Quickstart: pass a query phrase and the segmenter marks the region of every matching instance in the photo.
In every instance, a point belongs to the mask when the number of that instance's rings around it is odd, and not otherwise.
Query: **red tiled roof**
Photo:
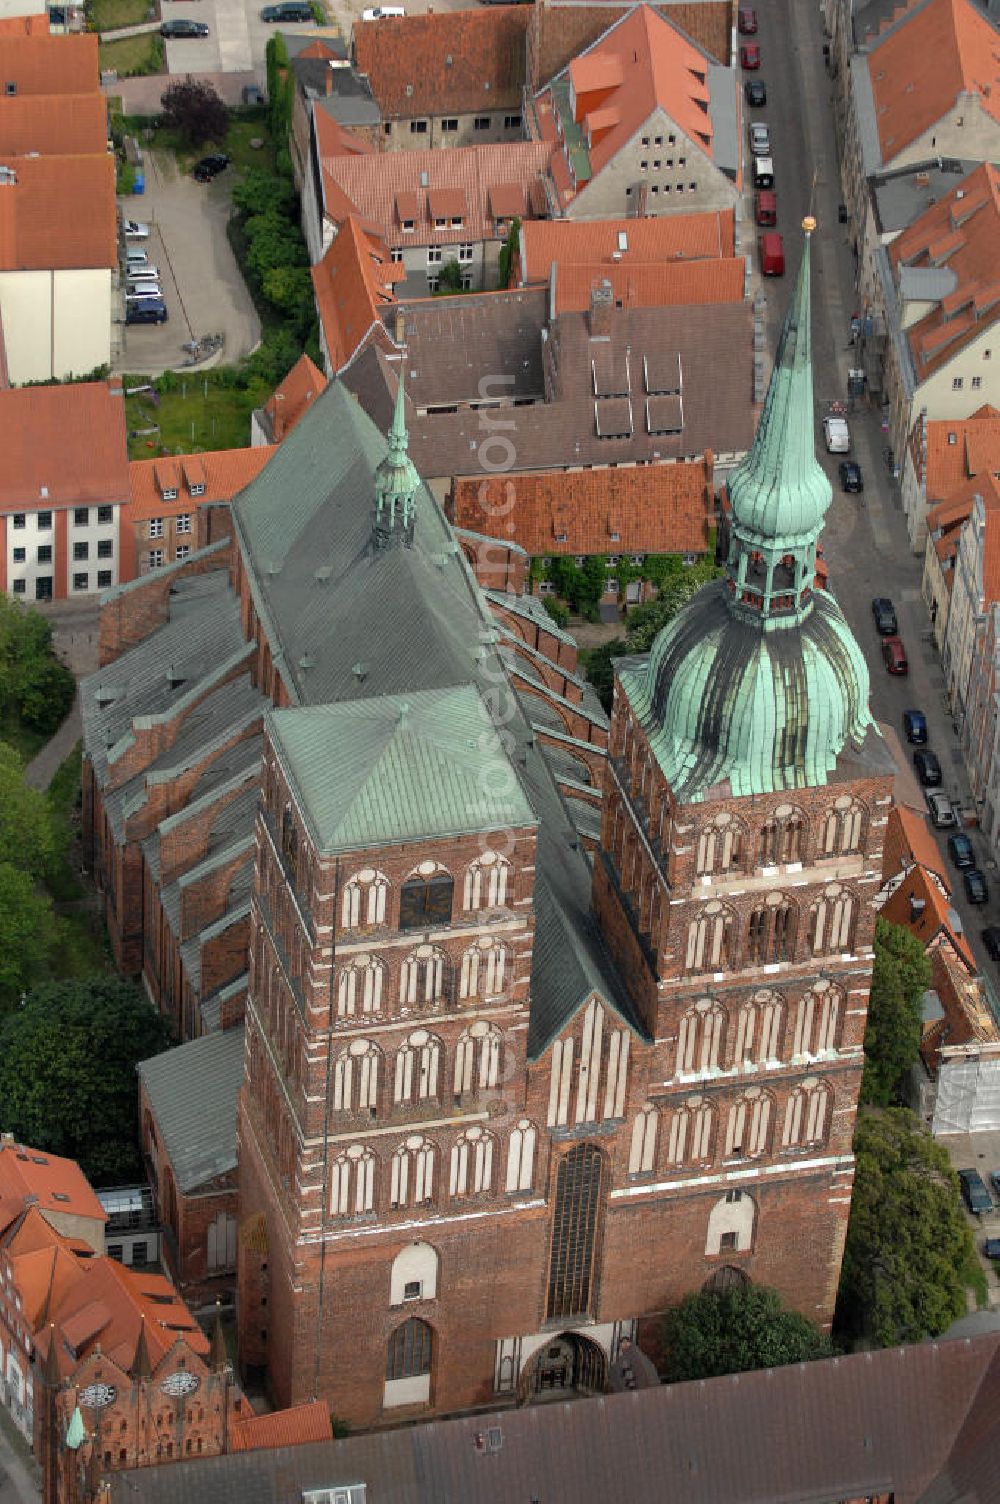
[[[331,156],[344,155],[364,156],[371,154],[376,150],[369,140],[353,132],[336,121],[321,107],[314,105],[313,112],[313,119],[318,151],[321,159]]]
[[[347,216],[336,208],[331,188],[339,189],[348,211],[379,230],[390,247],[409,245],[443,245],[502,238],[508,229],[506,223],[498,227],[491,212],[490,193],[497,184],[522,189],[521,214],[528,212],[528,190],[547,167],[552,150],[542,142],[515,142],[439,150],[387,152],[362,159],[344,156],[323,159],[323,173],[327,215],[335,219]],[[429,197],[443,189],[462,191],[468,208],[462,225],[436,229]],[[414,219],[413,229],[403,232],[401,218]],[[405,212],[401,215],[396,208],[402,198]]]
[[[373,330],[381,330],[380,311],[394,300],[393,283],[405,275],[405,268],[392,262],[384,242],[375,236],[366,234],[359,221],[351,215],[345,222],[323,259],[311,269],[320,320],[332,368],[336,372],[353,356]]]
[[[277,387],[263,409],[270,419],[273,438],[276,443],[281,441],[295,426],[315,397],[324,391],[328,380],[305,352]]]
[[[491,519],[504,515],[503,541],[517,544],[533,556],[650,553],[704,553],[714,515],[711,455],[699,462],[573,471],[524,472],[490,478],[468,477],[454,479],[446,510],[456,526],[476,533],[491,533]]]
[[[571,4],[542,4],[536,7],[532,22],[529,64],[533,70],[530,86],[537,88],[547,82],[598,39],[622,14],[623,4],[607,4],[597,0],[578,0]],[[697,44],[722,63],[729,61],[730,40],[733,24],[733,12],[728,0],[672,0],[669,6],[670,18]]]
[[[921,1055],[929,1068],[934,1071],[940,1063],[940,1047],[946,1045],[952,1046],[972,1042],[998,1042],[998,1031],[985,997],[982,978],[970,975],[945,947],[936,947],[931,956],[932,984],[944,1011],[944,1017],[924,1033],[920,1048]]]
[[[3,459],[0,469],[0,511],[27,510],[73,504],[125,502],[129,494],[126,426],[121,387],[111,383],[97,382],[48,387],[25,387],[0,391],[0,432],[4,434]]]
[[[48,15],[47,11],[43,14],[37,14],[11,17],[0,20],[0,36],[46,36],[50,34]]]
[[[54,96],[34,95],[0,96],[0,153],[18,156],[34,152],[44,155],[77,155],[106,153],[108,134],[106,101],[95,91],[83,94]]]
[[[739,302],[744,298],[746,270],[744,261],[740,257],[662,265],[646,264],[607,265],[603,264],[557,264],[555,281],[555,307],[557,314],[566,310],[582,311],[589,308],[592,288],[601,281],[610,283],[618,307],[641,307]]]
[[[128,464],[129,498],[123,520],[134,523],[154,516],[166,516],[192,511],[199,506],[213,502],[228,501],[255,478],[275,452],[275,445],[207,452],[194,456],[133,461]],[[196,496],[191,496],[191,480],[196,484],[204,483],[205,491]],[[176,500],[165,500],[162,494],[164,488],[177,490]]]
[[[374,97],[384,118],[407,118],[424,115],[521,108],[525,71],[526,35],[532,12],[531,6],[511,5],[483,7],[382,19],[376,23],[356,22],[353,29],[353,49],[357,69],[367,76]]]
[[[332,1440],[332,1428],[329,1410],[325,1402],[317,1399],[288,1409],[233,1422],[230,1428],[230,1450],[234,1452],[278,1448]]]
[[[19,157],[14,164],[15,181],[0,184],[0,271],[46,269],[111,268],[117,266],[117,243],[114,157],[107,155]],[[68,37],[56,39],[61,43],[74,40]]]
[[[17,95],[72,95],[98,91],[99,87],[98,38],[93,32],[54,36],[17,34],[0,34],[0,77],[4,82],[16,84]]]
[[[942,936],[950,943],[972,973],[976,970],[975,963],[966,935],[954,929],[949,918],[949,904],[928,872],[917,863],[909,871],[882,908],[882,917],[889,922],[905,927],[927,947]],[[924,904],[918,915],[914,917],[910,899]]]
[[[883,848],[883,881],[887,881],[901,871],[919,863],[937,874],[950,889],[945,865],[925,817],[917,811],[898,803],[892,809],[888,817]]]
[[[971,339],[1000,320],[1000,299],[993,299],[997,250],[1000,241],[1000,170],[985,163],[968,175],[954,190],[918,218],[888,248],[893,268],[943,266],[957,277],[955,291],[906,330],[918,385],[955,356]],[[937,252],[934,247],[947,229],[947,249]]]
[[[56,1327],[60,1366],[64,1374],[99,1344],[103,1353],[127,1369],[134,1357],[140,1329],[143,1325],[153,1368],[179,1339],[202,1358],[208,1355],[210,1342],[171,1283],[161,1275],[137,1272],[106,1257],[97,1257],[79,1266],[81,1277],[71,1283],[59,1299],[50,1302],[46,1318]],[[48,1351],[49,1329],[45,1328],[36,1336],[36,1347],[43,1356]]]
[[[733,257],[735,253],[735,211],[725,210],[637,219],[581,221],[539,219],[523,222],[520,232],[521,283],[547,283],[552,262],[596,263],[624,266],[633,263],[672,263],[688,259]]]
[[[894,16],[881,37],[871,42],[867,57],[883,163],[889,162],[943,118],[963,93],[976,96],[985,113],[1000,123],[1000,36],[988,17],[968,0],[931,0],[926,4],[915,4]]]
[[[920,452],[922,442],[921,423],[915,424],[911,439],[911,446],[918,468],[922,465],[928,499],[934,504],[949,500],[969,477],[975,477],[985,473],[1000,475],[1000,412],[986,403],[969,418],[931,421],[926,422],[926,457],[922,460]]]
[[[75,1161],[15,1143],[0,1142],[0,1194],[25,1199],[31,1195],[41,1212],[57,1212],[106,1222],[106,1213],[80,1167]],[[7,442],[12,437],[11,428],[0,415],[0,426],[7,436]]]

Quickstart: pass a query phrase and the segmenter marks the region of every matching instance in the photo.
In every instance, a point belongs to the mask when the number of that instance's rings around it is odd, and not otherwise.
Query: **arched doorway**
[[[726,1294],[733,1290],[742,1288],[750,1284],[750,1278],[743,1269],[730,1265],[724,1265],[714,1271],[704,1283],[703,1288],[705,1292],[719,1295]]]
[[[564,1332],[553,1336],[535,1352],[522,1370],[518,1388],[518,1400],[520,1404],[605,1393],[607,1389],[608,1362],[606,1354],[598,1344],[580,1333]]]

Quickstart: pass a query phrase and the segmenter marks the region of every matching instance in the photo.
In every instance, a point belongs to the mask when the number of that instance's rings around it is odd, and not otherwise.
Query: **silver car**
[[[951,801],[948,796],[939,790],[926,790],[925,795],[933,826],[940,829],[954,827],[957,823],[955,812]]]
[[[770,155],[771,146],[768,125],[761,122],[751,122],[748,128],[751,153],[758,157],[766,157]]]

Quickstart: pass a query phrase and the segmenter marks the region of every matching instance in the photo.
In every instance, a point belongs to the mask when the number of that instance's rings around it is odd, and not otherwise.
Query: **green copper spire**
[[[751,451],[733,474],[729,486],[731,512],[726,577],[703,588],[657,636],[648,659],[623,666],[619,683],[643,726],[666,779],[679,799],[693,803],[720,789],[742,796],[824,785],[849,741],[859,750],[873,724],[868,707],[869,682],[866,663],[834,598],[815,587],[816,543],[831,498],[831,488],[815,457],[810,332],[809,240],[816,223],[809,218],[801,267],[781,336],[764,410]]]
[[[377,548],[383,548],[398,540],[407,543],[412,539],[415,496],[420,484],[419,476],[408,454],[408,436],[405,419],[404,352],[401,361],[392,423],[388,435],[388,453],[375,470],[376,505],[375,514],[375,543]]]

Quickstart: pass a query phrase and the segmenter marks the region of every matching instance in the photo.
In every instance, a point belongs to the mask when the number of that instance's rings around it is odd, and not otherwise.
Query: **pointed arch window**
[[[845,795],[838,799],[825,815],[821,831],[821,850],[824,855],[853,853],[861,850],[865,813],[863,805],[857,800]]]
[[[743,854],[744,832],[738,820],[723,811],[699,832],[696,853],[696,873],[700,876],[726,873],[740,866]]]
[[[684,1014],[680,1023],[677,1056],[677,1073],[681,1075],[699,1075],[708,1074],[718,1069],[725,1021],[724,1009],[714,999],[706,998],[700,1000]]]
[[[537,1138],[537,1130],[530,1120],[521,1119],[511,1132],[508,1144],[506,1187],[508,1193],[532,1190],[533,1181],[534,1157]]]
[[[360,1012],[365,1015],[378,1014],[381,1010],[386,968],[378,958],[366,955],[352,957],[350,962],[341,969],[338,982],[338,1018],[352,1018]]]
[[[476,1091],[484,1091],[496,1087],[499,1081],[502,1043],[502,1032],[495,1026],[479,1020],[461,1034],[456,1047],[454,1075],[454,1096],[460,1097]]]
[[[506,904],[511,875],[511,863],[494,851],[487,850],[466,869],[463,890],[463,907],[466,912],[502,907]]]
[[[415,1378],[430,1374],[432,1362],[432,1330],[428,1324],[418,1318],[413,1317],[400,1325],[390,1335],[387,1352],[386,1379],[390,1381]]]
[[[568,1122],[569,1097],[572,1075],[574,1051],[574,1040],[570,1037],[565,1039],[558,1040],[553,1044],[550,1074],[550,1089],[547,1119],[548,1126],[563,1126]]]
[[[793,1046],[793,1057],[818,1056],[836,1051],[838,1026],[842,1009],[842,997],[838,989],[825,980],[819,980],[800,999],[797,1006]]]
[[[355,1038],[334,1062],[333,1107],[335,1111],[367,1113],[374,1117],[377,1108],[380,1053],[373,1041]]]
[[[810,916],[810,947],[814,955],[850,952],[852,948],[855,916],[857,907],[854,896],[850,890],[838,884],[830,884],[812,908]]]
[[[433,1198],[435,1163],[435,1148],[429,1140],[420,1135],[411,1135],[397,1148],[392,1157],[390,1168],[390,1204],[393,1209],[429,1204]]]
[[[415,1030],[397,1052],[395,1065],[393,1099],[397,1105],[410,1102],[434,1100],[438,1095],[439,1072],[442,1056],[441,1040],[423,1030]]]
[[[463,957],[460,981],[460,996],[463,1000],[472,997],[490,998],[503,992],[507,971],[507,952],[503,944],[494,939],[484,939],[468,949]]]
[[[781,1142],[785,1148],[821,1145],[826,1140],[831,1115],[832,1091],[827,1083],[813,1078],[807,1078],[791,1094],[787,1102]]]
[[[471,1126],[456,1141],[451,1152],[450,1175],[450,1195],[456,1198],[487,1193],[492,1189],[495,1142],[493,1135],[477,1126]]]
[[[389,882],[385,875],[373,869],[365,869],[350,877],[344,886],[341,903],[341,926],[347,930],[372,928],[385,924]]]
[[[299,875],[299,846],[297,826],[290,806],[286,805],[282,818],[282,855],[293,884],[297,886]]]
[[[689,923],[687,938],[685,967],[689,972],[710,971],[720,971],[731,963],[731,946],[734,923],[733,912],[716,901],[707,904],[699,915]]]
[[[419,947],[403,961],[400,973],[399,1002],[405,1006],[433,1006],[446,1000],[448,976],[447,960],[443,951],[434,946],[424,945]]]
[[[647,1101],[639,1111],[634,1122],[631,1139],[628,1171],[631,1176],[651,1173],[655,1167],[656,1146],[658,1126],[658,1114],[654,1105]]]
[[[803,861],[807,834],[806,822],[801,811],[789,805],[782,805],[775,810],[774,814],[761,828],[759,844],[759,864],[766,867],[781,864],[793,864]]]
[[[337,1217],[360,1215],[371,1212],[374,1205],[375,1156],[372,1150],[362,1145],[352,1145],[335,1159],[331,1175],[330,1215]]]
[[[759,1088],[749,1088],[731,1105],[726,1128],[725,1158],[756,1158],[766,1152],[771,1118],[771,1096]]]
[[[422,929],[449,924],[452,918],[454,881],[450,873],[433,862],[425,862],[403,883],[400,892],[400,909],[399,926],[400,930]]]
[[[603,1176],[603,1155],[593,1144],[582,1143],[575,1146],[558,1162],[551,1238],[546,1310],[547,1319],[589,1314],[593,1303],[597,1231]]]
[[[714,1109],[706,1099],[692,1097],[674,1112],[671,1119],[667,1150],[667,1159],[670,1164],[677,1166],[707,1162],[711,1157],[711,1149],[714,1124]]]
[[[782,1015],[782,1002],[778,994],[765,990],[755,994],[742,1005],[737,1018],[734,1064],[738,1066],[750,1062],[760,1064],[777,1059]]]
[[[780,893],[772,893],[751,912],[748,922],[746,952],[746,961],[749,966],[772,965],[792,958],[796,924],[796,912],[794,906]]]

